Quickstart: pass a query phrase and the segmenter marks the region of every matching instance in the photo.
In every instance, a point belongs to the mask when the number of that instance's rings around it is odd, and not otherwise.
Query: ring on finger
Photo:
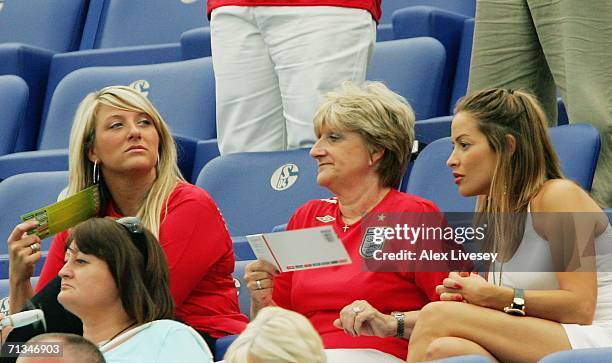
[[[31,249],[33,254],[39,251],[40,249],[40,247],[38,243],[34,243],[29,246]]]
[[[263,288],[261,282],[261,280],[256,280],[256,284],[257,290],[262,290]]]
[[[351,309],[354,314],[359,314],[362,310],[361,308],[357,306],[353,306]]]

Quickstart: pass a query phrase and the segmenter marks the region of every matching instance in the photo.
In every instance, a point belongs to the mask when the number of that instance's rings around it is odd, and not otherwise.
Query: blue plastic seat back
[[[442,212],[470,212],[474,211],[476,197],[467,198],[460,195],[457,187],[454,183],[451,169],[447,167],[446,162],[452,150],[450,138],[446,137],[435,141],[428,145],[419,155],[414,163],[408,179],[407,192],[433,201]]]
[[[0,182],[0,236],[6,240],[16,225],[21,223],[20,216],[24,214],[56,202],[60,193],[68,184],[68,172],[64,171],[58,172],[50,172],[28,173],[16,175],[6,179]],[[49,238],[43,241],[42,248],[43,251],[48,250],[52,239]],[[7,254],[7,243],[0,243],[0,254]]]
[[[483,356],[477,355],[462,355],[460,356],[456,356],[428,362],[432,363],[494,363],[488,358]]]
[[[256,260],[243,260],[241,261],[236,261],[234,271],[232,275],[237,289],[238,296],[240,308],[240,311],[244,314],[250,317],[250,293],[244,278],[245,269],[248,264]]]
[[[8,277],[6,278],[0,279],[0,299],[2,299],[9,296],[10,281],[9,281]],[[9,311],[8,301],[6,301],[2,300],[3,305],[0,305],[0,312],[3,312],[6,316],[7,314],[5,313]],[[36,276],[31,278],[31,282],[32,286],[36,286],[36,284],[39,278],[40,277]]]
[[[22,43],[59,52],[63,52],[78,49],[87,10],[88,0],[2,0],[0,4],[0,43]]]
[[[181,34],[187,30],[208,25],[208,21],[206,17],[206,0],[92,0],[80,49],[107,48],[168,43],[179,43]]]
[[[316,178],[318,171],[317,162],[309,156],[309,149],[300,149],[290,151],[239,153],[220,156],[207,163],[198,176],[196,184],[208,191],[217,204],[223,215],[231,236],[242,236],[255,233],[270,232],[274,226],[287,222],[295,210],[307,201],[331,196],[329,191],[317,185]]]
[[[446,52],[446,59],[442,81],[442,87],[440,91],[437,95],[437,107],[435,116],[443,116],[447,114],[458,60],[462,34],[465,20],[470,19],[463,15],[430,6],[413,6],[396,11],[393,15],[393,38],[400,39],[419,37],[433,37],[442,43]]]
[[[382,14],[380,22],[382,24],[391,23],[392,15],[396,10],[412,6],[417,6],[421,5],[430,6],[453,12],[470,17],[474,17],[475,14],[476,0],[382,0]]]
[[[572,124],[549,128],[549,132],[553,146],[559,158],[562,170],[566,177],[575,181],[585,190],[590,191],[591,189],[600,149],[600,137],[598,131],[594,127],[589,124]]]
[[[18,132],[24,120],[25,116],[29,93],[28,86],[22,78],[11,75],[0,76],[0,156],[9,153],[14,152],[17,141]]]
[[[167,122],[173,134],[188,136],[195,139],[208,139],[216,137],[214,83],[211,58],[203,58],[186,61],[139,66],[99,67],[84,68],[71,73],[60,82],[51,101],[47,118],[41,133],[40,149],[68,148],[69,135],[75,112],[81,100],[90,92],[112,85],[133,85],[145,93]]]
[[[459,50],[454,78],[449,106],[448,114],[451,115],[454,113],[454,107],[458,99],[466,95],[468,83],[471,60],[471,54],[473,42],[474,26],[474,19],[465,19],[460,43]]]
[[[374,81],[382,81],[392,90],[406,98],[414,109],[417,120],[434,117],[437,108],[436,99],[440,90],[445,61],[445,50],[441,43],[435,39],[426,37],[419,38],[403,39],[376,43],[374,53],[368,68],[366,79]]]
[[[578,362],[583,363],[603,363],[610,362],[610,358],[612,355],[612,348],[606,348],[578,349],[553,353],[540,360],[539,363],[574,363]]]

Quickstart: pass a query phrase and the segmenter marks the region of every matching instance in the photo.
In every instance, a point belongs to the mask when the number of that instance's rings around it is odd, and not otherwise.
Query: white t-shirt
[[[212,354],[206,343],[200,335],[189,326],[173,320],[157,320],[126,331],[106,344],[102,344],[100,348],[105,358],[107,363],[154,363],[189,362],[208,363],[213,362]]]

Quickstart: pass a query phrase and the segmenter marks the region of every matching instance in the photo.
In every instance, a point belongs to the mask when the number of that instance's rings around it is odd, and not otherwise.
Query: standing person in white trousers
[[[216,81],[216,106],[218,143],[221,154],[250,151],[277,151],[313,146],[315,139],[312,120],[316,109],[323,95],[347,80],[359,82],[365,80],[366,71],[376,38],[376,22],[380,17],[380,0],[288,0],[208,0],[208,10],[210,15],[213,63]]]

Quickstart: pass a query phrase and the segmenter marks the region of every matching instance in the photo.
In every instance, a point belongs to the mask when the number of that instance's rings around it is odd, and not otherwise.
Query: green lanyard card
[[[37,234],[41,239],[49,237],[74,226],[83,221],[97,215],[100,208],[100,194],[98,185],[94,185],[77,193],[72,196],[50,205],[25,214],[20,217],[22,221],[36,219],[40,224],[27,234]]]

